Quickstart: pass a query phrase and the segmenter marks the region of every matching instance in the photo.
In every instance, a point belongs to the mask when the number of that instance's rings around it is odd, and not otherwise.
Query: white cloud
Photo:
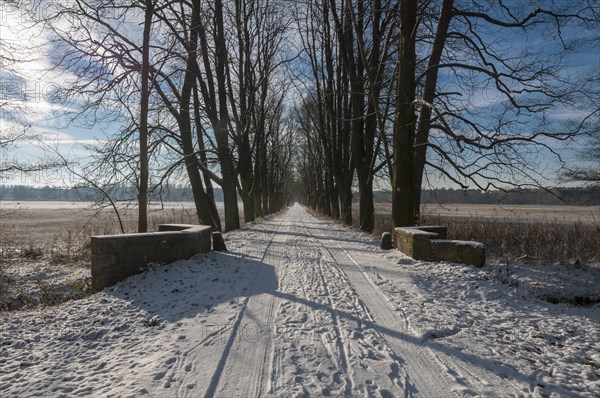
[[[24,9],[17,9],[9,3],[5,2],[0,6],[0,36],[2,43],[0,50],[0,103],[2,110],[0,118],[6,119],[8,115],[24,124],[44,124],[55,116],[57,112],[65,109],[53,97],[58,89],[65,86],[73,78],[70,74],[54,69],[48,57],[50,51],[49,36],[43,24],[33,24],[35,16],[31,16]]]

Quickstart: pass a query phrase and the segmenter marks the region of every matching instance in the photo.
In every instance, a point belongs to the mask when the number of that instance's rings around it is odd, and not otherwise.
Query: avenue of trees
[[[599,40],[600,3],[596,0],[523,2],[503,0],[183,0],[72,0],[67,2],[23,1],[24,12],[44,16],[30,19],[29,25],[50,32],[49,54],[55,71],[61,71],[67,83],[56,97],[62,100],[66,117],[75,124],[113,132],[91,148],[93,159],[81,166],[78,175],[99,187],[134,187],[139,210],[138,231],[147,230],[147,200],[185,180],[192,192],[199,222],[226,231],[240,227],[238,197],[242,201],[245,222],[282,209],[290,200],[299,199],[314,209],[352,225],[352,203],[358,195],[358,226],[370,232],[374,225],[374,186],[383,185],[392,191],[392,215],[395,227],[418,223],[422,188],[431,174],[462,188],[483,190],[540,187],[551,159],[562,163],[559,146],[599,137],[600,66],[578,65],[572,56],[595,50]],[[215,187],[222,191],[225,210],[223,221],[216,209]],[[566,168],[565,176],[581,180],[580,169]],[[72,161],[61,157],[57,160],[67,165]]]
[[[360,229],[371,230],[373,223],[372,183],[374,179],[387,180],[392,191],[393,221],[396,226],[413,225],[418,219],[425,171],[441,176],[464,189],[471,187],[483,190],[537,187],[542,185],[549,159],[562,160],[556,149],[561,143],[599,134],[599,64],[582,73],[566,62],[571,54],[591,50],[598,45],[599,3],[590,1],[556,2],[470,1],[451,0],[435,1],[344,1],[312,0],[300,7],[306,14],[298,13],[308,87],[298,117],[305,138],[300,172],[307,185],[307,200],[313,207],[348,223],[352,221],[348,206],[354,174],[358,181]],[[580,181],[584,176],[578,168],[567,173]],[[575,29],[580,29],[575,39],[569,34]]]
[[[268,0],[210,1],[193,0],[177,2],[162,0],[127,1],[121,0],[77,0],[64,3],[56,3],[35,23],[52,32],[52,53],[55,69],[63,71],[70,81],[60,94],[62,100],[71,104],[69,117],[74,123],[95,126],[119,126],[119,133],[109,137],[94,148],[94,161],[86,164],[83,174],[88,181],[102,181],[104,186],[133,185],[138,189],[139,232],[147,229],[146,202],[150,191],[166,189],[170,180],[180,179],[185,174],[193,195],[199,222],[210,225],[217,230],[231,230],[240,227],[238,195],[242,197],[245,221],[250,221],[286,206],[292,169],[292,138],[284,112],[284,99],[289,89],[284,77],[283,67],[288,61],[284,45],[289,24],[281,2]],[[222,189],[225,213],[223,226],[217,210],[213,188],[216,183]]]

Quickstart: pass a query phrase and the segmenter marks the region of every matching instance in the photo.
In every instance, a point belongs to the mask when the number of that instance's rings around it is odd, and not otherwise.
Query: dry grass
[[[0,311],[55,305],[70,300],[85,297],[91,293],[90,252],[90,237],[96,235],[117,234],[121,232],[116,216],[111,211],[103,211],[96,215],[93,210],[61,209],[21,209],[15,211],[0,212]],[[157,230],[160,223],[196,223],[193,209],[172,208],[149,213],[149,230]],[[121,213],[126,232],[137,232],[137,213],[132,209]]]
[[[579,222],[568,224],[546,223],[512,222],[508,223],[476,222],[448,222],[448,234],[457,239],[482,241],[486,246],[486,251],[491,259],[504,262],[509,262],[544,264],[580,264],[593,265],[600,264],[600,226],[585,224]]]
[[[106,210],[99,213],[88,209],[81,210],[71,209],[22,209],[15,213],[0,215],[0,259],[21,258],[33,259],[44,258],[51,262],[59,264],[66,264],[90,260],[90,252],[89,248],[91,236],[117,234],[121,233],[118,220],[113,212]],[[194,210],[185,208],[171,208],[162,210],[149,212],[148,229],[152,231],[158,230],[158,225],[165,223],[197,223]],[[122,211],[121,216],[124,227],[126,233],[137,232],[137,213],[134,209]]]
[[[552,219],[535,221],[516,218],[511,219],[503,218],[499,220],[478,218],[471,220],[460,219],[454,220],[447,218],[435,217],[423,220],[423,225],[446,225],[448,229],[448,238],[460,240],[470,240],[482,242],[486,248],[486,255],[489,260],[504,263],[508,262],[526,264],[566,264],[596,266],[600,266],[600,224],[596,221],[585,223],[578,221],[566,222],[558,222]],[[391,214],[376,214],[373,236],[380,237],[383,232],[393,231],[393,226]],[[317,212],[310,212],[321,219],[327,219],[341,223]],[[354,211],[353,215],[354,227],[358,228],[358,212]]]

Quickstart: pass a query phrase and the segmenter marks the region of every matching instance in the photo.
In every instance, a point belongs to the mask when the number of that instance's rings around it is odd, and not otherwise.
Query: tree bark
[[[397,100],[394,124],[394,158],[392,182],[393,197],[392,212],[394,227],[411,226],[415,224],[414,193],[414,143],[416,120],[414,104],[416,95],[415,94],[416,53],[417,3],[412,0],[401,0],[400,9],[400,40],[398,53],[399,59],[397,77]]]
[[[181,141],[181,145],[185,162],[185,166],[189,177],[195,204],[197,215],[200,223],[209,225],[215,230],[219,230],[220,226],[213,216],[209,202],[209,198],[204,189],[198,165],[198,161],[195,150],[193,140],[190,112],[192,91],[196,86],[195,66],[196,62],[195,58],[198,45],[198,37],[197,24],[190,29],[190,40],[189,44],[183,83],[179,104],[179,114],[178,123]],[[192,19],[197,20],[199,9],[192,9]]]
[[[218,90],[219,112],[219,119],[215,127],[215,135],[217,143],[217,150],[220,163],[223,183],[222,188],[224,197],[225,215],[225,232],[240,228],[240,224],[237,193],[237,174],[229,147],[228,128],[227,89],[226,91],[226,66],[227,60],[226,45],[224,31],[223,8],[222,0],[215,0],[214,6],[216,35],[215,40],[216,72]]]
[[[415,147],[414,191],[414,206],[416,218],[420,219],[421,190],[424,170],[426,161],[427,143],[429,139],[429,132],[431,124],[432,107],[435,99],[438,73],[438,66],[440,62],[452,16],[452,9],[454,0],[443,0],[437,27],[436,35],[429,60],[425,78],[425,85],[423,95],[423,104],[420,111],[416,136]]]
[[[239,148],[239,166],[241,186],[241,194],[243,205],[244,218],[245,222],[250,222],[255,220],[255,214],[254,193],[253,193],[255,182],[255,176],[253,173],[252,157],[248,134],[244,133],[241,144]]]
[[[140,172],[138,194],[138,232],[142,233],[147,231],[148,226],[147,213],[148,186],[149,174],[148,137],[149,90],[149,63],[150,41],[151,28],[153,13],[153,0],[145,0],[145,12],[142,51],[141,80],[140,113],[139,136],[139,154]]]
[[[200,102],[197,90],[197,86],[195,85],[193,92],[194,98],[194,115],[196,126],[196,131],[199,155],[200,157],[200,162],[207,167],[208,162],[206,154],[206,149],[204,143],[203,134],[201,125]],[[211,213],[216,225],[216,231],[221,231],[222,227],[215,199],[214,190],[209,174],[202,167],[205,186]],[[197,80],[193,81],[196,84]]]

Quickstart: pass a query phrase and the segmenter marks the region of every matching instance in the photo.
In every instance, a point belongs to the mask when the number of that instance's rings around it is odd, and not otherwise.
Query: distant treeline
[[[0,185],[0,200],[31,201],[68,201],[72,202],[83,201],[94,201],[101,198],[102,194],[97,190],[89,187],[69,188],[43,187],[37,187],[18,185]],[[178,186],[173,186],[158,192],[151,192],[149,196],[150,201],[164,201],[173,202],[194,201],[190,187]],[[131,187],[123,187],[117,188],[111,187],[106,189],[110,195],[112,200],[119,201],[136,200],[137,192],[135,188]],[[218,188],[214,188],[215,201],[222,201],[222,191]]]
[[[426,204],[434,203],[459,204],[489,204],[556,205],[566,204],[579,205],[600,205],[600,187],[578,188],[532,189],[508,192],[498,191],[491,191],[448,189],[436,189],[423,191],[422,202]],[[90,188],[74,188],[36,187],[17,185],[0,185],[0,200],[33,201],[92,201],[100,197],[97,190]],[[180,186],[174,186],[159,192],[150,193],[150,201],[166,201],[171,202],[194,201],[191,191],[188,187]],[[134,188],[111,189],[111,196],[113,200],[135,200],[136,194]],[[391,202],[391,192],[374,191],[375,202]],[[215,188],[215,201],[222,201],[222,192],[219,188]],[[354,194],[356,200],[359,194]]]
[[[600,205],[600,187],[571,187],[569,188],[533,189],[527,189],[507,192],[498,190],[490,191],[450,189],[435,189],[423,191],[422,198],[422,204],[428,204],[440,203],[443,204],[487,204],[528,205],[561,205],[565,204],[574,205]],[[375,196],[377,202],[391,202],[391,192],[377,192]]]

